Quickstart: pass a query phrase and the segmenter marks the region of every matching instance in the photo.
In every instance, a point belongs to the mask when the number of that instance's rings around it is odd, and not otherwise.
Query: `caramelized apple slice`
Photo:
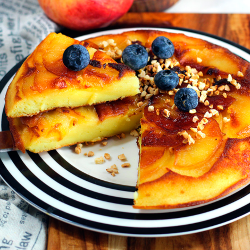
[[[170,151],[165,149],[165,147],[142,147],[140,153],[141,157],[140,166],[140,171],[139,175],[138,182],[137,184],[141,184],[147,182],[153,181],[160,178],[161,177],[169,171],[166,167],[166,161],[168,164],[171,160],[173,162],[174,159],[170,153]]]
[[[229,107],[227,116],[230,120],[229,122],[225,123],[224,124],[223,128],[223,132],[226,133],[227,137],[232,138],[244,138],[250,136],[250,125],[249,127],[250,121],[250,97],[246,95],[242,94],[235,93],[231,93],[231,95],[235,98],[235,102]]]
[[[42,48],[40,49],[42,54],[43,62],[44,67],[50,72],[51,72],[59,76],[64,75],[68,75],[73,77],[76,73],[69,70],[67,68],[63,63],[62,58],[63,58],[63,54],[67,47],[78,42],[79,43],[81,43],[71,38],[64,36],[60,36],[60,35],[55,38],[51,40],[50,44],[47,49],[42,50]],[[90,58],[92,58],[94,53],[95,53],[96,49],[89,47],[88,46],[89,55],[90,53]],[[60,46],[57,45],[60,44]]]
[[[205,138],[195,139],[195,143],[190,145],[181,146],[181,147],[175,150],[175,161],[173,166],[170,165],[169,167],[172,171],[189,176],[197,177],[202,175],[209,171],[220,154],[216,157],[213,157],[218,150],[222,143],[223,139],[223,134],[222,134],[218,123],[213,119],[212,119],[205,125],[205,129],[201,131],[205,134]]]

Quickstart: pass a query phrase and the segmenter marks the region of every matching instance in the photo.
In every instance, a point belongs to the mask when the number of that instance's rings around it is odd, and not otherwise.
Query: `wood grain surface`
[[[48,232],[48,250],[55,250],[59,249],[66,250],[72,249],[79,250],[94,250],[98,249],[105,250],[145,250],[149,249],[154,250],[215,250],[250,250],[250,215],[239,220],[227,225],[211,230],[203,232],[181,236],[154,238],[139,238],[109,235],[78,228],[50,217]],[[128,13],[111,26],[113,27],[140,27],[144,26],[165,27],[180,27],[198,30],[219,36],[235,42],[250,49],[250,31],[249,27],[250,19],[250,15],[246,14],[179,14],[157,13]]]

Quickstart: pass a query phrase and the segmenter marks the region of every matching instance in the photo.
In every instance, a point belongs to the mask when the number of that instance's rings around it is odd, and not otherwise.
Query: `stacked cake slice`
[[[16,147],[24,152],[26,149],[35,152],[40,152],[75,144],[79,142],[95,141],[124,132],[128,132],[133,129],[138,127],[141,114],[142,107],[137,107],[136,102],[139,91],[139,80],[135,75],[135,71],[123,64],[117,62],[105,53],[99,50],[97,45],[93,43],[81,42],[60,34],[51,33],[35,50],[22,65],[8,89],[5,100],[6,102],[5,110],[10,124],[10,128],[15,142]],[[66,49],[72,45],[81,44],[88,50],[90,58],[89,64],[83,69],[75,71],[70,69],[64,65],[63,56]]]

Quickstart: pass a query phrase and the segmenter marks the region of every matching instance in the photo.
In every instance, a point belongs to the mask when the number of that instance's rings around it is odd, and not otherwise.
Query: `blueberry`
[[[137,44],[134,44],[127,46],[124,50],[122,54],[122,59],[124,63],[125,64],[134,70],[138,70],[145,67],[147,65],[148,59],[148,53],[145,48],[141,45]]]
[[[157,87],[162,90],[166,90],[166,91],[174,89],[178,84],[179,82],[179,78],[177,74],[174,71],[170,70],[162,70],[157,73],[154,78],[154,81]]]
[[[179,109],[182,111],[188,111],[196,108],[198,104],[198,96],[195,90],[191,88],[182,88],[175,94],[174,101],[174,102],[178,109]]]
[[[63,58],[63,62],[65,66],[71,70],[75,71],[79,71],[85,68],[89,64],[90,58],[88,50],[83,46],[79,44],[75,44],[70,46],[64,51]]]
[[[155,55],[160,58],[165,59],[170,58],[174,53],[174,46],[172,42],[167,38],[163,36],[159,36],[153,41],[152,46],[152,50]]]

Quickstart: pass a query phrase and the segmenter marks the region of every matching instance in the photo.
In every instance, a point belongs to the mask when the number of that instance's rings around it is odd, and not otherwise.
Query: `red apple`
[[[126,13],[130,8],[134,0],[37,0],[47,16],[55,22],[65,27],[72,29],[81,31],[86,30],[105,27]]]

